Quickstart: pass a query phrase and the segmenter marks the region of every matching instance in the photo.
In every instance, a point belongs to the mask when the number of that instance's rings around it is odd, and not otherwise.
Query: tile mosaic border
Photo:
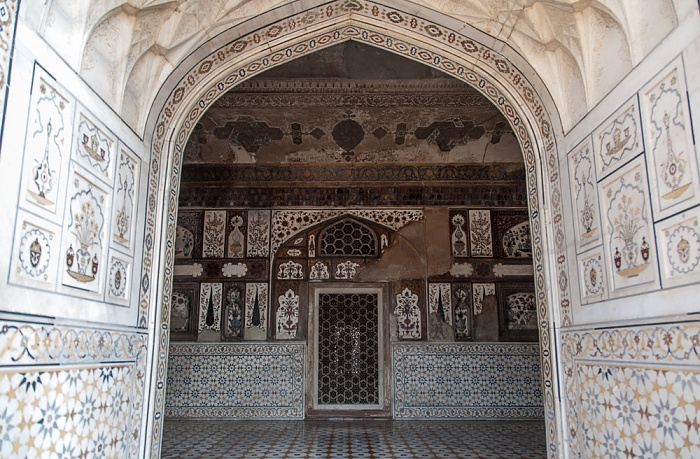
[[[514,394],[499,394],[503,398],[504,404],[500,405],[489,404],[495,402],[493,394],[483,393],[479,387],[472,388],[479,398],[470,405],[459,406],[440,404],[431,406],[427,401],[411,405],[409,399],[417,394],[411,394],[415,389],[408,388],[410,378],[415,378],[420,366],[418,358],[434,356],[441,359],[443,363],[451,357],[462,357],[467,356],[475,358],[473,364],[480,367],[486,365],[484,355],[491,361],[499,357],[528,358],[532,360],[531,365],[537,365],[536,369],[531,367],[530,371],[539,376],[540,372],[539,365],[540,350],[538,344],[475,343],[453,344],[422,344],[394,343],[392,347],[394,400],[393,411],[396,419],[479,418],[494,419],[535,418],[540,419],[544,417],[544,407],[535,399],[542,395],[539,387],[531,396],[531,403],[518,406]],[[450,395],[440,394],[449,390],[441,387],[425,389],[436,394],[432,398],[449,400]],[[419,385],[429,384],[432,377],[440,372],[433,368],[422,384],[418,375]],[[465,387],[473,383],[465,372],[454,379],[464,379],[461,385]],[[541,381],[535,380],[531,384],[537,388]],[[521,400],[527,397],[524,393],[516,396]],[[513,401],[504,401],[509,395],[513,395]],[[488,380],[498,377],[495,375],[489,375]],[[526,374],[527,370],[523,368],[521,373]],[[436,382],[443,376],[437,375]],[[480,368],[479,371],[488,371]],[[544,402],[540,397],[539,402]]]
[[[166,267],[172,264],[174,231],[180,173],[184,146],[199,117],[224,93],[239,82],[274,66],[339,42],[354,39],[426,63],[472,85],[496,105],[508,119],[522,147],[526,166],[537,296],[548,445],[550,458],[558,453],[557,405],[553,382],[558,368],[552,362],[552,345],[550,333],[550,308],[560,308],[562,326],[571,326],[572,320],[561,189],[555,136],[547,107],[527,78],[507,57],[447,27],[371,1],[344,0],[313,7],[284,18],[276,18],[257,31],[241,35],[238,40],[215,51],[188,72],[167,97],[154,125],[146,214],[145,246],[139,310],[139,326],[146,326],[149,313],[154,276],[163,276],[160,285],[164,294],[156,312],[158,333],[154,377],[154,422],[150,441],[153,454],[159,452],[164,400],[164,384],[168,347],[169,291],[172,286],[172,271],[168,267],[161,273],[154,272],[154,257],[161,258],[161,246],[155,247],[156,235],[162,228],[166,244],[162,258]],[[297,24],[314,22],[314,35],[299,36],[295,29]],[[547,222],[540,221],[540,196],[551,196],[547,203]],[[544,253],[551,253],[555,262],[545,268]],[[544,286],[555,280],[556,289],[547,293]],[[162,215],[158,202],[166,202]],[[538,170],[546,171],[538,182]],[[261,16],[259,21],[264,22],[270,16]],[[548,307],[548,299],[555,303]],[[497,82],[493,75],[503,79]]]
[[[130,430],[126,433],[136,441],[127,441],[127,457],[134,458],[139,456],[143,411],[147,353],[147,335],[142,333],[62,326],[45,323],[29,323],[0,319],[0,370],[14,381],[19,381],[28,391],[30,382],[33,390],[38,391],[37,386],[43,384],[42,373],[54,391],[59,389],[53,386],[55,378],[49,375],[57,372],[64,379],[69,377],[68,373],[77,369],[84,372],[99,371],[103,381],[113,376],[110,369],[131,367],[131,381],[126,380],[130,387],[128,414]],[[41,423],[44,417],[32,415],[30,419],[31,428],[50,429]],[[18,428],[20,433],[23,428],[10,422],[6,433]],[[70,404],[70,393],[66,393],[61,404]],[[51,433],[58,435],[61,427],[55,424]],[[12,416],[12,421],[20,422],[22,416]],[[3,385],[0,395],[11,388]],[[34,445],[41,450],[40,445]]]
[[[171,344],[169,353],[171,358],[183,357],[188,361],[195,361],[199,358],[223,357],[228,358],[252,358],[256,361],[263,361],[266,357],[276,360],[278,364],[272,364],[265,374],[257,377],[270,376],[275,377],[273,367],[280,367],[278,371],[288,370],[292,377],[291,393],[287,396],[295,402],[291,406],[261,406],[259,402],[253,400],[249,406],[241,405],[236,401],[234,406],[218,406],[214,405],[216,397],[209,397],[213,400],[205,400],[204,395],[201,403],[212,403],[212,405],[196,406],[165,406],[165,416],[172,418],[235,418],[258,419],[303,419],[304,415],[305,385],[304,387],[306,345],[302,343],[294,344],[244,344],[238,343],[206,344]],[[172,401],[173,394],[168,399]],[[256,371],[252,367],[251,372]]]
[[[580,365],[601,364],[601,366],[655,371],[661,368],[681,372],[689,370],[697,370],[700,364],[700,322],[688,322],[677,324],[664,324],[601,330],[562,331],[562,356],[565,368],[563,377],[566,390],[565,399],[569,441],[572,457],[580,458],[584,457],[583,428],[580,415],[582,408],[580,399],[578,375]],[[667,391],[666,396],[671,397]]]

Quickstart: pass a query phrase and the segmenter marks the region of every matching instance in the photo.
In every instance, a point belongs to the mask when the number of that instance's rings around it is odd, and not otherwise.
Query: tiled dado
[[[139,457],[146,364],[146,335],[142,334],[5,321],[0,321],[0,442],[0,457],[91,457],[132,458]]]
[[[268,345],[245,344],[172,344],[169,351],[165,417],[190,418],[237,418],[302,419],[304,414],[304,366],[305,344]]]
[[[539,349],[538,344],[493,344],[475,343],[453,344],[393,344],[394,388],[394,418],[483,418],[488,419],[511,418],[533,418],[540,419],[544,417]]]
[[[568,332],[562,332],[563,354],[565,365],[567,412],[571,450],[573,458],[619,457],[698,458],[700,452],[700,321],[694,323],[654,325],[632,328]]]

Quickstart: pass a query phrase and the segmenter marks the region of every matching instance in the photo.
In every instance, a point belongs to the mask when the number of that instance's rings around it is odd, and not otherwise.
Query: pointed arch
[[[473,30],[458,26],[455,20],[432,13],[429,19],[373,1],[339,0],[304,10],[293,9],[277,12],[266,25],[253,30],[232,29],[193,55],[188,68],[180,68],[179,78],[167,82],[159,98],[161,109],[153,112],[147,131],[152,144],[152,155],[149,169],[144,258],[139,305],[139,324],[146,327],[150,320],[156,322],[149,422],[149,447],[154,458],[158,456],[162,431],[169,336],[170,298],[179,183],[184,147],[197,121],[216,100],[237,84],[270,68],[347,40],[356,40],[429,65],[472,85],[491,101],[509,121],[522,148],[526,170],[540,336],[548,448],[549,457],[555,457],[561,448],[560,409],[557,394],[558,365],[554,358],[556,324],[570,325],[569,276],[566,258],[557,141],[560,129],[556,108],[533,71],[516,55],[501,54],[503,43],[495,42]]]

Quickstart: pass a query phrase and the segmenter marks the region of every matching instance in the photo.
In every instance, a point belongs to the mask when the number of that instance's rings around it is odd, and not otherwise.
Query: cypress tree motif
[[[214,315],[213,296],[214,292],[213,285],[212,285],[210,290],[207,308],[206,321],[205,323],[207,327],[212,327],[214,324],[215,320]]]
[[[259,296],[258,287],[256,287],[256,291],[252,315],[252,325],[255,326],[259,326],[260,324],[260,313]]]
[[[442,288],[440,285],[438,288],[438,298],[437,313],[441,320],[446,321],[444,307],[442,299]]]

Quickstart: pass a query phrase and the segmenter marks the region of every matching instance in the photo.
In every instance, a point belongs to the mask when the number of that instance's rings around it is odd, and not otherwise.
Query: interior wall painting
[[[175,259],[181,259],[202,258],[202,252],[203,212],[198,212],[179,211],[177,219],[175,247]]]
[[[598,205],[597,184],[595,172],[592,141],[588,138],[569,153],[569,170],[574,211],[574,224],[576,239],[577,252],[580,252],[582,247],[593,245],[601,240],[600,219]]]
[[[198,289],[198,284],[190,283],[181,283],[173,288],[171,300],[172,301],[170,323],[170,336],[171,340],[196,340],[198,333],[199,316],[197,307],[199,294]]]
[[[66,183],[65,176],[68,172],[72,134],[72,123],[74,108],[73,98],[49,75],[40,66],[35,65],[24,150],[21,191],[24,198],[21,202],[34,211],[56,223],[61,224]]]
[[[531,235],[528,215],[527,211],[493,211],[492,216],[496,237],[496,256],[506,258],[532,258],[532,250]]]
[[[497,291],[499,306],[500,330],[500,337],[505,340],[517,340],[536,341],[538,337],[538,329],[535,293],[533,284],[522,284],[515,283],[511,284],[498,284]]]
[[[226,211],[204,211],[203,245],[202,252],[204,258],[223,258],[225,254],[225,238],[226,216]]]
[[[597,181],[602,179],[620,167],[643,151],[644,147],[642,139],[642,127],[636,94],[613,114],[593,133],[595,156],[595,163],[597,174]]]
[[[700,207],[696,207],[685,212],[672,217],[656,224],[656,233],[658,240],[659,255],[661,268],[662,284],[664,288],[688,284],[700,281]]]
[[[656,248],[650,208],[646,169],[642,157],[638,157],[600,183],[600,191],[605,232],[604,234],[606,257],[610,281],[609,290],[611,297],[616,297],[654,289],[658,287]]]
[[[468,256],[468,251],[467,230],[466,223],[467,225],[466,211],[450,211],[450,228],[451,226],[450,234],[452,253],[453,257],[464,257]]]
[[[270,226],[271,214],[269,210],[250,210],[248,214],[247,243],[247,257],[268,257],[270,249]]]
[[[452,300],[451,283],[429,283],[428,290],[429,312],[437,314],[438,318],[450,325],[452,325]]]
[[[299,296],[292,289],[288,289],[284,294],[278,297],[278,304],[276,316],[276,339],[296,339],[299,325]]]
[[[220,331],[221,312],[223,288],[221,283],[202,283],[200,286],[198,333],[202,333],[203,330],[207,330]]]
[[[470,284],[454,284],[452,289],[454,300],[454,320],[455,340],[467,340],[471,339],[472,316],[471,311],[472,307],[471,303],[472,295]]]
[[[224,289],[224,308],[222,316],[222,321],[221,332],[223,341],[238,341],[242,339],[243,329],[243,298],[244,284],[225,284]]]
[[[80,290],[70,292],[82,295],[82,292],[91,292],[101,295],[104,282],[104,275],[106,263],[106,236],[111,198],[107,190],[88,174],[74,167],[70,174],[68,197],[68,202],[64,219],[65,223],[62,252],[64,257],[62,273],[62,285]]]
[[[246,238],[245,233],[247,228],[246,223],[247,212],[241,211],[229,211],[227,216],[229,227],[226,250],[226,256],[229,258],[243,258],[245,255],[245,246]]]
[[[245,314],[245,321],[246,335],[248,330],[257,328],[262,331],[267,331],[267,315],[269,288],[268,283],[246,283]]]
[[[397,324],[398,338],[402,340],[420,340],[422,337],[422,316],[419,304],[419,298],[418,294],[414,293],[410,288],[406,287],[399,293],[395,295],[395,302],[394,315],[396,316]]]
[[[697,163],[691,128],[686,86],[682,59],[678,57],[648,85],[640,91],[645,137],[647,166],[649,170],[654,220],[658,221],[693,205],[700,203],[700,192]]]
[[[468,210],[469,220],[469,236],[471,257],[493,257],[493,246],[491,222],[491,216],[489,210]]]

